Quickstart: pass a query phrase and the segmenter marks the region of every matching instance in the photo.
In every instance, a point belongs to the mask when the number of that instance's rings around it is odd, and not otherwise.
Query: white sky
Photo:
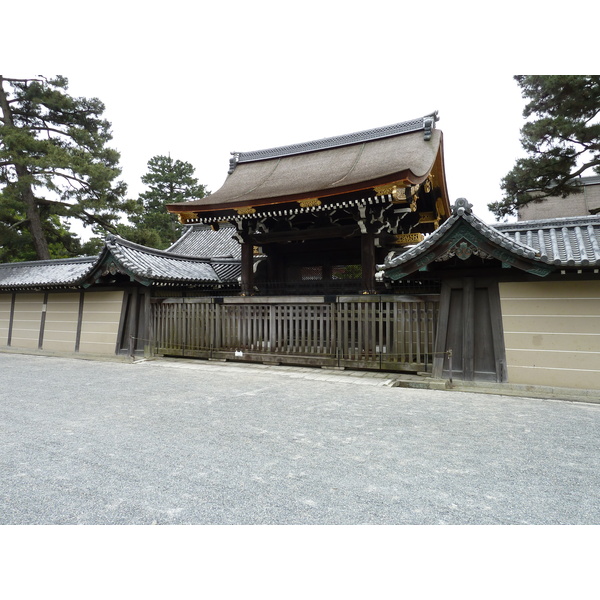
[[[144,190],[140,180],[152,155],[165,154],[194,164],[199,181],[215,192],[226,178],[230,152],[254,150],[348,133],[408,120],[439,110],[438,128],[444,132],[445,164],[450,201],[465,196],[484,220],[493,221],[486,204],[501,197],[500,182],[521,152],[519,138],[524,101],[511,75],[526,72],[582,72],[591,65],[580,62],[586,54],[577,35],[577,48],[548,47],[547,40],[565,39],[563,15],[553,12],[547,2],[520,2],[517,9],[466,2],[395,2],[376,0],[355,4],[333,0],[307,0],[294,6],[270,0],[210,2],[137,2],[108,0],[102,3],[34,0],[27,4],[28,19],[21,4],[4,7],[2,74],[8,77],[63,74],[70,79],[70,94],[98,98],[104,101],[114,137],[112,144],[121,154],[121,166],[132,197]],[[590,6],[593,2],[570,2],[572,15]]]

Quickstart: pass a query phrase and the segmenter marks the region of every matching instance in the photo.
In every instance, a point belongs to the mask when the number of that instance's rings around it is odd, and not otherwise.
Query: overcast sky
[[[215,192],[226,178],[230,152],[254,150],[348,133],[413,119],[438,109],[444,138],[445,162],[450,201],[465,196],[484,220],[493,221],[485,206],[501,197],[500,182],[521,152],[519,138],[524,101],[511,75],[524,72],[582,72],[587,67],[584,48],[547,47],[549,39],[565,39],[564,20],[545,2],[519,2],[520,12],[495,5],[455,2],[410,3],[373,0],[358,3],[307,0],[297,4],[261,0],[214,2],[113,2],[96,3],[31,1],[27,5],[13,4],[3,8],[1,73],[8,77],[62,74],[69,78],[72,95],[100,98],[106,105],[105,117],[112,123],[113,147],[120,151],[124,177],[132,196],[144,190],[140,180],[152,155],[165,154],[194,164],[199,181]],[[595,3],[570,2],[570,9],[584,8]]]

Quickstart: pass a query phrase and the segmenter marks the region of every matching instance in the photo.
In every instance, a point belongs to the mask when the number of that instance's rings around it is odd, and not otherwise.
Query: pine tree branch
[[[90,189],[90,184],[86,181],[74,176],[64,173],[57,171],[36,171],[32,174],[39,175],[47,175],[56,177],[60,177],[70,181],[74,181],[79,183],[87,189]]]
[[[42,127],[30,126],[26,129],[29,129],[31,131],[42,131],[50,133],[51,132],[66,136],[71,138],[73,137],[68,134],[70,133],[60,130],[56,129],[46,126]],[[50,135],[48,139],[51,139]]]
[[[13,82],[28,82],[33,81],[44,82],[45,80],[46,79],[40,78],[23,78],[25,79],[13,78],[2,77],[0,78],[4,81]]]

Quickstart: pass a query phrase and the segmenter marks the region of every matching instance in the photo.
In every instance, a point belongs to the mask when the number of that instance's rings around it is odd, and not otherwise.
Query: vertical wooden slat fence
[[[352,296],[327,299],[322,297],[268,298],[179,298],[157,299],[152,305],[152,344],[155,354],[264,362],[390,370],[430,370],[432,363],[439,302],[437,295],[425,296]]]

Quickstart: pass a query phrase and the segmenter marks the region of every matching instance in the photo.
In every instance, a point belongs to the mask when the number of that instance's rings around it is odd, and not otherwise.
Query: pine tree
[[[600,76],[548,76],[539,75],[535,76],[514,76],[524,96],[528,101],[522,115],[528,120],[521,130],[521,143],[528,156],[517,160],[512,170],[502,179],[501,186],[506,195],[501,201],[488,204],[489,209],[499,218],[516,213],[518,208],[534,201],[540,201],[549,196],[560,196],[564,198],[581,191],[576,179],[583,174],[600,174]]]
[[[2,260],[19,260],[30,257],[39,259],[58,258],[80,254],[82,250],[79,238],[68,229],[68,223],[74,219],[91,226],[95,233],[114,232],[122,211],[127,212],[129,205],[124,199],[126,187],[123,182],[115,181],[120,174],[119,153],[106,145],[111,141],[110,123],[102,118],[105,107],[99,99],[75,98],[67,94],[68,80],[61,76],[50,79],[13,79],[0,77],[0,253]]]
[[[184,226],[179,223],[176,216],[167,212],[166,205],[204,197],[207,193],[204,185],[198,184],[198,180],[194,176],[195,169],[190,163],[178,160],[174,160],[169,156],[158,155],[151,158],[148,162],[148,171],[140,180],[150,188],[140,195],[136,205],[136,212],[128,218],[134,226],[119,226],[119,233],[124,237],[137,243],[162,249],[166,248],[174,243],[183,233]]]

